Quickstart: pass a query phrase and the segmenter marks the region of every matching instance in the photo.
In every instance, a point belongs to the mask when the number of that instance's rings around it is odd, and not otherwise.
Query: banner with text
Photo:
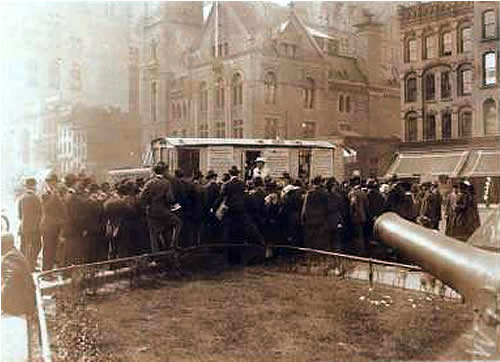
[[[234,160],[234,148],[225,146],[215,146],[213,147],[208,147],[208,153],[207,157],[208,159],[207,166],[207,171],[212,170],[216,172],[220,178],[222,174],[227,172],[235,163]]]
[[[263,151],[263,155],[266,160],[266,165],[270,171],[270,176],[274,178],[281,178],[284,172],[289,173],[290,167],[290,151],[287,149],[277,148],[275,149],[266,149]]]
[[[313,149],[312,152],[311,177],[319,176],[326,177],[333,177],[333,151],[329,149]]]

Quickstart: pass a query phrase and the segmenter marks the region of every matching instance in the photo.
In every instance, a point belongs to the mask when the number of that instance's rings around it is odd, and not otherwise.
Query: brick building
[[[401,68],[401,125],[403,142],[400,148],[400,154],[388,172],[404,176],[421,176],[437,178],[441,173],[452,177],[470,177],[480,190],[486,176],[494,176],[497,190],[499,185],[500,167],[500,152],[498,148],[500,138],[498,70],[499,32],[499,2],[434,2],[415,5],[401,9],[401,44],[404,51],[404,61]]]
[[[194,2],[169,2],[164,4],[146,19],[141,64],[141,113],[143,121],[143,146],[146,150],[151,141],[159,136],[241,138],[324,139],[334,141],[354,150],[371,145],[383,145],[380,154],[393,154],[400,133],[399,112],[399,84],[396,66],[386,66],[381,45],[385,27],[363,8],[357,10],[355,20],[342,30],[315,22],[315,17],[308,17],[307,6],[317,6],[312,3],[299,4],[289,9],[265,2],[221,2],[212,8],[204,22],[201,4]],[[364,173],[381,174],[387,162],[373,155],[369,161],[367,156],[351,162],[351,167],[357,167]],[[341,179],[350,176],[342,161],[336,175]],[[336,3],[323,3],[323,10],[327,13]],[[369,147],[360,152],[371,153]],[[355,36],[351,39],[348,35],[351,30]]]

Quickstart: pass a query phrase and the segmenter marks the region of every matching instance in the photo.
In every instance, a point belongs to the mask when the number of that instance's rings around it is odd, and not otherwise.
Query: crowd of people
[[[29,178],[25,183],[26,190],[19,200],[18,209],[20,221],[21,250],[34,270],[43,245],[42,270],[49,270],[57,266],[95,262],[176,248],[216,242],[268,244],[282,244],[349,253],[365,256],[371,255],[374,244],[373,227],[376,218],[385,212],[391,211],[410,221],[419,223],[428,228],[439,229],[441,221],[446,223],[446,234],[465,241],[479,225],[479,215],[472,186],[466,181],[460,181],[453,185],[453,191],[442,196],[437,183],[413,183],[394,178],[382,184],[379,180],[356,177],[341,183],[334,178],[315,177],[308,182],[292,178],[286,173],[276,180],[271,178],[262,163],[255,172],[241,174],[236,165],[220,176],[209,170],[205,176],[198,172],[188,179],[180,169],[169,175],[167,165],[160,162],[153,167],[151,177],[123,180],[113,185],[105,182],[99,185],[85,174],[67,174],[61,181],[54,173],[47,177],[44,187],[37,192],[37,181]]]

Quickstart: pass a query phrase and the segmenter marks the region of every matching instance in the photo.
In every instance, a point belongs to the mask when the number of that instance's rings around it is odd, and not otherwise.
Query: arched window
[[[450,139],[452,136],[452,116],[450,111],[445,111],[441,113],[442,133],[442,139]]]
[[[306,84],[304,88],[304,108],[309,109],[313,109],[314,105],[314,91],[315,93],[314,85],[314,81],[311,77],[306,79]]]
[[[496,84],[496,59],[495,52],[488,52],[483,55],[483,84],[486,85],[492,85]]]
[[[417,99],[417,81],[415,76],[409,76],[406,80],[405,94],[405,98],[406,102],[415,102]]]
[[[276,89],[277,85],[275,74],[272,72],[267,72],[264,82],[265,86],[265,103],[268,104],[276,104]]]
[[[350,113],[351,109],[350,98],[349,96],[346,96],[345,101],[345,108],[347,113]]]
[[[472,135],[472,111],[469,109],[464,109],[466,110],[462,110],[459,114],[459,130],[458,128],[459,137],[471,137]]]
[[[484,133],[487,135],[489,135],[498,133],[498,124],[496,108],[496,104],[495,100],[491,99],[487,99],[483,104],[483,111]]]
[[[341,94],[339,97],[339,112],[344,112],[344,96]]]
[[[435,115],[433,114],[428,114],[425,119],[424,121],[423,128],[423,136],[424,140],[428,141],[435,140],[436,138],[436,124]]]
[[[482,22],[483,34],[483,38],[492,38],[496,36],[496,20],[495,11],[493,10],[488,10],[483,13]]]
[[[427,74],[424,79],[425,91],[425,100],[434,100],[435,98],[435,76],[432,72],[431,74]]]
[[[206,82],[202,82],[200,85],[199,96],[199,107],[201,112],[207,111],[208,107],[208,91]]]
[[[416,113],[411,112],[407,115],[405,123],[405,137],[407,142],[417,141],[418,133],[418,122]]]
[[[448,56],[452,54],[452,35],[451,31],[446,31],[441,34],[441,56]]]
[[[235,73],[232,79],[232,104],[235,105],[241,105],[243,97],[242,98],[243,92],[243,84],[241,75],[239,73]]]
[[[221,78],[220,77],[217,81],[216,86],[216,95],[215,99],[216,103],[216,108],[218,108],[219,109],[224,107],[224,80]]]
[[[450,71],[444,71],[442,72],[441,73],[441,99],[447,99],[451,97],[451,88]]]
[[[459,51],[462,52],[468,52],[472,51],[472,29],[470,26],[466,26],[460,29],[460,42]]]

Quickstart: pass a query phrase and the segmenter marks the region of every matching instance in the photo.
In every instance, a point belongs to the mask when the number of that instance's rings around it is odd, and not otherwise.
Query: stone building
[[[94,141],[87,135],[87,127],[80,120],[77,125],[71,117],[76,109],[119,109],[119,113],[126,113],[131,116],[118,118],[131,123],[119,125],[125,129],[135,124],[137,134],[141,134],[138,110],[139,90],[138,43],[142,38],[138,32],[141,28],[133,27],[137,20],[135,4],[119,4],[115,2],[81,3],[50,2],[33,4],[8,3],[9,15],[7,25],[11,37],[5,41],[9,55],[2,59],[7,69],[6,80],[12,92],[12,100],[6,102],[11,108],[5,118],[16,127],[14,133],[20,135],[14,144],[23,150],[15,155],[13,162],[21,168],[27,168],[29,173],[42,169],[51,169],[60,173],[77,172],[82,168],[103,163],[106,159],[91,159],[87,157],[87,143]],[[140,155],[138,150],[126,151],[131,147],[140,147],[140,138],[135,146],[125,142],[108,132],[109,139],[101,145],[106,148],[113,144],[118,148],[126,146],[125,152]],[[139,156],[131,164],[141,162]]]
[[[500,125],[498,111],[499,93],[498,51],[499,47],[498,2],[438,2],[424,3],[403,8],[400,13],[401,29],[401,44],[404,51],[404,61],[401,67],[401,125],[403,142],[400,148],[400,154],[388,172],[402,176],[423,176],[427,178],[436,178],[441,174],[453,177],[471,177],[480,190],[486,176],[500,176],[500,152],[498,148]]]
[[[397,67],[387,67],[383,59],[380,45],[383,39],[383,26],[366,10],[361,11],[352,25],[356,36],[356,44],[349,44],[346,30],[338,30],[333,27],[317,25],[304,9],[304,4],[289,9],[265,2],[221,2],[212,8],[207,18],[203,21],[201,4],[168,2],[159,7],[144,26],[144,45],[141,62],[141,113],[143,120],[143,146],[146,150],[151,140],[161,136],[238,138],[327,139],[356,150],[359,143],[365,145],[383,145],[381,154],[392,154],[399,137],[399,87]],[[372,155],[369,146],[359,151],[367,155],[350,164],[366,173],[380,174],[389,162]],[[336,175],[341,179],[350,176],[341,158]],[[357,56],[353,55],[353,48],[357,49]]]

